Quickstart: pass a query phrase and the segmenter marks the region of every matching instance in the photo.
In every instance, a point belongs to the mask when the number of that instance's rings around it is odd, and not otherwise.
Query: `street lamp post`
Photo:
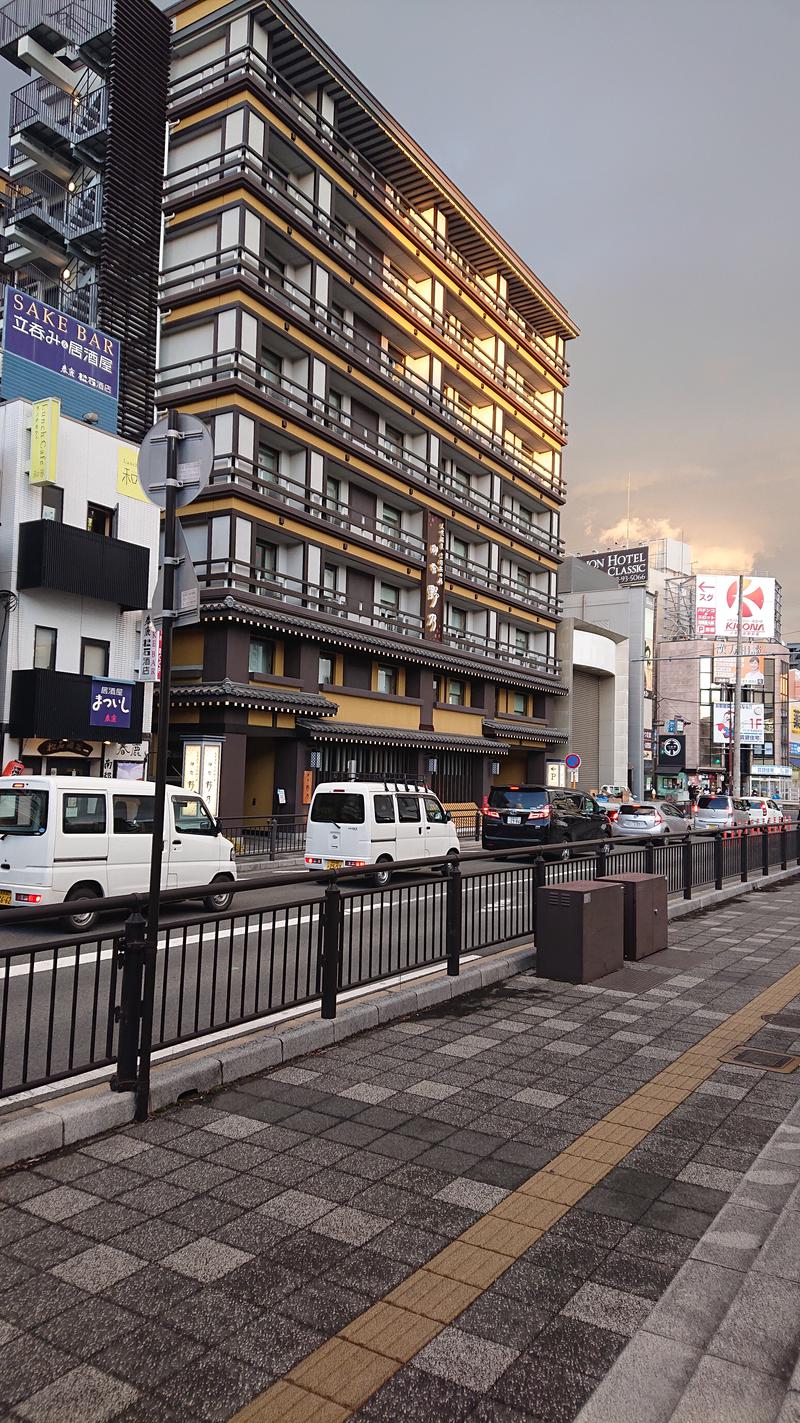
[[[733,773],[732,794],[738,799],[741,795],[741,713],[742,691],[742,618],[743,577],[740,573],[738,578],[737,591],[737,624],[735,664],[734,714],[733,739]]]

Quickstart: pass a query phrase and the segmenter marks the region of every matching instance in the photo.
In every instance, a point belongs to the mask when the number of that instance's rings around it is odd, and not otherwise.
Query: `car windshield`
[[[623,804],[620,808],[619,812],[620,816],[652,816],[655,812],[655,807],[651,805]]]
[[[541,808],[548,804],[547,792],[542,789],[510,787],[493,787],[489,793],[489,806],[494,809],[527,810]]]
[[[721,796],[701,795],[698,800],[698,809],[723,810],[729,810],[729,798],[726,796]]]
[[[322,793],[315,795],[311,810],[311,820],[316,823],[339,824],[363,824],[365,816],[364,798],[363,794],[343,792]]]
[[[42,790],[3,790],[0,794],[0,836],[11,835],[36,835],[44,833],[47,823],[49,792]]]

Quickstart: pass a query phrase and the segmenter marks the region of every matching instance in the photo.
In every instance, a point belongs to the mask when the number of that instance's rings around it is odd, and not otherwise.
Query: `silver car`
[[[740,801],[741,808],[747,812],[749,824],[759,826],[784,824],[786,818],[775,802],[767,798],[759,796],[746,796]]]
[[[749,824],[748,812],[743,807],[743,802],[725,794],[704,793],[698,797],[694,819],[694,827],[696,831],[744,828]]]
[[[661,800],[653,802],[625,803],[606,812],[613,837],[618,838],[641,836],[663,837],[672,835],[685,836],[691,832],[692,822],[689,812],[675,802],[668,800]]]

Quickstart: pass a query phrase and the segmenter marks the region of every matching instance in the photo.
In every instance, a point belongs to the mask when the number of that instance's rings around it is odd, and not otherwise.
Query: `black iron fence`
[[[222,831],[233,843],[237,860],[260,859],[274,861],[282,857],[304,855],[307,813],[298,815],[279,815],[245,818],[237,821],[224,819],[220,822]],[[460,809],[451,811],[451,819],[460,841],[481,841],[481,811],[476,807],[472,809]]]
[[[561,858],[559,847],[512,852],[500,864],[489,852],[465,852],[459,861],[423,860],[404,864],[388,887],[375,888],[369,870],[255,876],[242,887],[247,900],[223,913],[186,912],[186,891],[166,891],[157,944],[145,943],[144,895],[104,901],[107,926],[82,935],[51,934],[64,910],[54,906],[3,912],[0,925],[9,930],[0,951],[0,1098],[116,1065],[116,1088],[133,1091],[139,1082],[143,966],[148,952],[156,956],[156,984],[152,1022],[153,1050],[165,1050],[318,1002],[323,1017],[335,1018],[338,1000],[352,990],[446,964],[448,974],[457,975],[462,957],[534,938],[537,890],[543,885],[630,871],[665,875],[670,894],[684,897],[800,864],[800,830],[797,825],[689,837],[683,841],[594,842],[570,847],[569,858]],[[279,903],[263,902],[274,889],[281,890]],[[33,931],[38,941],[22,942]]]

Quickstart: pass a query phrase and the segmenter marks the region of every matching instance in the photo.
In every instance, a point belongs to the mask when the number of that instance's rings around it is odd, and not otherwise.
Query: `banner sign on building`
[[[665,773],[675,773],[685,770],[686,762],[686,738],[684,734],[658,735],[658,771]]]
[[[114,683],[104,680],[92,679],[91,686],[89,724],[94,727],[112,727],[122,729],[129,728],[131,724],[132,698],[132,683]]]
[[[50,398],[34,402],[32,406],[30,478],[32,484],[56,483],[57,452],[60,403],[58,399]]]
[[[444,617],[445,526],[444,519],[431,512],[427,512],[425,529],[426,545],[426,563],[423,616],[425,637],[438,641],[442,641]]]
[[[140,637],[139,668],[138,681],[156,683],[161,679],[162,630],[154,621],[150,613],[144,613]]]
[[[727,575],[715,575],[699,574],[695,581],[695,635],[699,638],[736,638],[739,618],[738,607],[738,578]],[[774,578],[743,578],[743,589],[741,615],[741,634],[746,639],[773,639],[776,634],[776,584]]]
[[[2,397],[6,399],[53,396],[60,399],[64,413],[79,419],[93,411],[98,417],[98,427],[116,434],[120,370],[120,343],[106,333],[12,286],[6,286],[3,333]]]
[[[118,450],[117,465],[117,493],[137,500],[146,503],[150,502],[140,483],[138,471],[138,447],[120,446]]]
[[[764,708],[762,704],[743,702],[741,706],[740,733],[742,746],[754,746],[763,744],[765,736]],[[730,702],[712,703],[713,739],[714,744],[732,744],[734,729],[734,704]]]
[[[734,642],[719,642],[714,645],[713,668],[713,682],[718,686],[734,686],[736,679],[736,660],[735,656],[736,646]],[[765,683],[765,658],[760,655],[760,644],[743,645],[741,659],[741,679],[743,687],[763,687]]]
[[[649,572],[649,553],[648,546],[616,550],[579,556],[581,561],[614,578],[623,587],[646,586]]]

